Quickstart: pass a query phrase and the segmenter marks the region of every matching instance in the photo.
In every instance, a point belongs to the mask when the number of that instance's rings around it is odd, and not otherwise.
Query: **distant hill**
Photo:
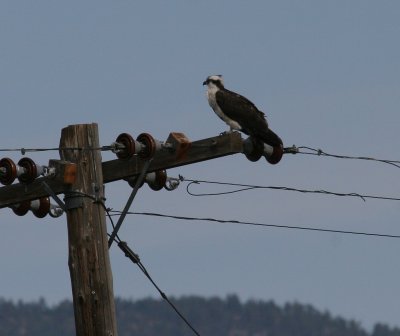
[[[369,333],[361,328],[357,322],[331,316],[328,312],[320,312],[311,306],[294,303],[278,306],[274,302],[252,301],[241,303],[236,296],[232,295],[224,299],[217,298],[185,297],[173,299],[174,303],[193,325],[201,335],[216,336],[342,336],[400,336],[400,328],[392,329],[382,324],[377,324],[373,331]],[[49,307],[43,299],[33,303],[13,302],[0,299],[0,336],[75,336],[72,302],[64,301],[53,307]],[[117,299],[116,302],[119,336],[182,336],[193,335],[192,331],[184,324],[170,307],[163,301],[152,299],[145,299],[136,301]]]

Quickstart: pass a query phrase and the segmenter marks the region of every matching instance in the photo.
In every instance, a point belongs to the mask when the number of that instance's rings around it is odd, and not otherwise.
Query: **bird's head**
[[[209,89],[210,88],[216,88],[220,89],[224,88],[224,85],[222,75],[210,75],[212,76],[208,76],[207,78],[203,83],[203,85],[207,85]]]

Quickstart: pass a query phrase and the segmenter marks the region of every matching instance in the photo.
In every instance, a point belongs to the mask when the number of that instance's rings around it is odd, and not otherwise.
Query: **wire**
[[[289,191],[293,191],[303,193],[311,193],[345,197],[356,197],[361,198],[364,202],[367,199],[374,199],[396,201],[400,201],[400,198],[383,196],[371,195],[365,195],[357,193],[342,193],[334,192],[323,190],[318,190],[300,189],[291,187],[279,186],[268,186],[254,185],[233,183],[216,181],[201,180],[187,179],[180,175],[179,180],[189,182],[186,188],[187,193],[192,196],[213,196],[231,194],[249,190],[262,189],[267,189]],[[201,183],[228,186],[232,186],[239,187],[241,188],[229,191],[211,193],[195,193],[190,190],[190,187],[194,184],[201,184]]]
[[[178,309],[172,302],[168,297],[159,287],[152,278],[143,264],[139,261],[138,265],[139,267],[148,279],[153,285],[159,293],[161,296],[171,307],[185,323],[193,332],[195,334],[199,336],[201,335],[199,333],[192,325]]]
[[[355,235],[376,237],[387,238],[400,238],[400,235],[396,235],[364,232],[342,230],[328,229],[314,228],[312,227],[294,226],[262,223],[245,221],[231,220],[220,219],[204,217],[192,217],[173,215],[168,215],[159,213],[143,212],[129,212],[126,214],[135,215],[151,216],[158,217],[167,218],[180,220],[193,221],[204,221],[220,223],[225,224],[234,224],[254,226],[275,228],[292,229],[299,230],[320,232],[331,233],[348,234]],[[118,215],[121,211],[113,211],[115,210],[110,211],[112,217]]]
[[[130,207],[141,185],[145,178],[146,173],[151,163],[152,159],[148,159],[145,163],[139,176],[136,181],[133,189],[130,195],[122,213],[116,224],[112,233],[108,241],[108,245],[110,248],[114,240],[114,238],[117,234],[125,218],[126,214]]]
[[[105,202],[101,202],[102,205],[106,213],[108,218],[109,218],[111,225],[113,229],[114,232],[115,230],[115,226],[111,213],[109,212],[113,210],[111,208],[107,208],[104,203]],[[117,233],[113,238],[117,243],[121,242],[121,240]],[[111,238],[112,235],[110,234],[107,235]]]
[[[109,219],[113,229],[115,232],[115,226],[114,222],[110,213],[113,210],[105,205],[104,199],[99,199],[92,195],[82,192],[76,191],[72,191],[74,192],[68,192],[65,197],[78,197],[78,196],[87,198],[93,201],[93,203],[97,203],[101,205],[106,213]],[[113,238],[115,241],[120,242],[121,240],[118,235],[117,232]],[[112,235],[108,234],[109,238],[110,237]]]
[[[113,228],[113,234],[107,234],[112,241],[116,241],[118,245],[125,254],[133,263],[137,264],[139,268],[153,285],[157,290],[161,296],[173,309],[178,315],[186,324],[196,335],[201,336],[197,331],[172,302],[164,292],[160,288],[155,282],[150,275],[146,268],[140,260],[139,256],[132,251],[128,246],[127,243],[122,241],[118,235],[114,222],[112,218],[111,212],[116,212],[111,209],[107,208],[103,200],[99,200],[95,197],[91,195],[85,193],[79,192],[72,192],[69,196],[77,196],[86,197],[101,205],[104,209],[110,221]],[[144,172],[148,169],[146,168]],[[109,247],[111,246],[109,243]]]
[[[28,152],[35,152],[54,151],[77,150],[82,151],[90,151],[88,150],[95,151],[113,151],[117,148],[116,147],[112,145],[108,145],[110,146],[92,147],[62,147],[40,148],[0,148],[0,152],[19,152],[23,155]]]
[[[160,294],[160,295],[170,306],[185,323],[196,335],[200,336],[200,334],[184,316],[172,302],[164,292],[163,292],[150,275],[146,268],[141,261],[138,254],[137,254],[130,249],[128,245],[125,241],[117,241],[120,248],[131,261],[139,267],[139,268]]]
[[[118,235],[116,229],[114,222],[112,218],[111,212],[116,212],[111,209],[105,206],[104,202],[100,202],[107,214],[113,228],[113,234],[108,234],[109,238],[116,242],[120,248],[125,254],[125,256],[129,258],[133,263],[137,264],[139,268],[153,285],[159,293],[164,300],[169,304],[178,315],[186,324],[196,335],[201,336],[197,331],[192,325],[177,308],[171,301],[168,297],[159,287],[152,278],[146,268],[140,260],[139,256],[130,249],[126,242],[122,241]],[[112,246],[109,244],[109,248]]]
[[[23,156],[26,152],[35,152],[52,151],[59,150],[59,148],[17,148],[3,148],[5,149],[0,149],[0,152],[21,152]]]
[[[296,147],[294,144],[292,147],[288,147],[283,150],[285,154],[291,153],[289,154],[299,154],[308,155],[323,156],[341,159],[345,159],[362,160],[379,162],[391,165],[400,168],[400,161],[398,160],[376,159],[376,158],[361,156],[348,156],[344,155],[332,154],[326,152],[320,149],[316,149],[311,147],[303,146]],[[308,151],[301,151],[302,148]]]

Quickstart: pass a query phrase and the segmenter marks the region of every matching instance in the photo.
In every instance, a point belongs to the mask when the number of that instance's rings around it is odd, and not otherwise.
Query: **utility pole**
[[[50,213],[50,202],[48,198],[52,197],[67,214],[69,257],[68,262],[72,287],[76,332],[76,336],[117,336],[116,319],[111,267],[109,258],[104,199],[104,184],[139,176],[142,172],[151,173],[243,152],[250,161],[257,161],[263,155],[271,165],[279,162],[283,153],[283,145],[275,147],[257,144],[250,138],[243,140],[239,132],[233,132],[192,142],[182,133],[172,133],[164,143],[154,139],[147,133],[141,133],[135,141],[127,132],[119,135],[113,146],[104,146],[116,152],[118,159],[102,162],[101,157],[97,124],[70,125],[62,130],[59,149],[61,160],[50,160],[47,169],[47,173],[40,177],[39,171],[44,171],[30,159],[24,158],[16,164],[9,158],[0,159],[0,183],[5,184],[0,189],[0,208],[11,207],[17,215],[25,215],[30,209],[39,219]],[[58,198],[58,194],[65,194],[65,204]],[[12,184],[17,177],[20,183]],[[37,210],[38,199],[42,200]]]
[[[105,212],[102,203],[104,199],[103,190],[103,179],[101,163],[101,155],[99,150],[65,150],[61,148],[99,148],[99,141],[97,124],[90,124],[86,125],[74,125],[66,127],[62,131],[60,142],[60,156],[64,160],[77,164],[77,180],[65,193],[65,201],[67,216],[69,248],[69,257],[68,261],[72,287],[76,332],[77,336],[117,336],[115,307],[112,282],[112,276],[108,250]]]

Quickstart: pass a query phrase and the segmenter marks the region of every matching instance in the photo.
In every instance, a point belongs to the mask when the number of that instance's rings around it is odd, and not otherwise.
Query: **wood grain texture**
[[[68,205],[68,197],[82,197],[82,207],[73,208],[67,211],[69,250],[69,267],[72,287],[76,328],[76,335],[81,336],[116,336],[117,332],[111,270],[108,250],[105,211],[100,202],[94,202],[92,198],[79,195],[93,195],[97,192],[102,198],[103,182],[100,151],[86,150],[75,151],[66,150],[60,152],[61,159],[77,163],[77,180],[66,194],[66,205]],[[99,147],[98,130],[96,123],[86,125],[74,125],[64,128],[61,135],[60,148],[71,147]]]

